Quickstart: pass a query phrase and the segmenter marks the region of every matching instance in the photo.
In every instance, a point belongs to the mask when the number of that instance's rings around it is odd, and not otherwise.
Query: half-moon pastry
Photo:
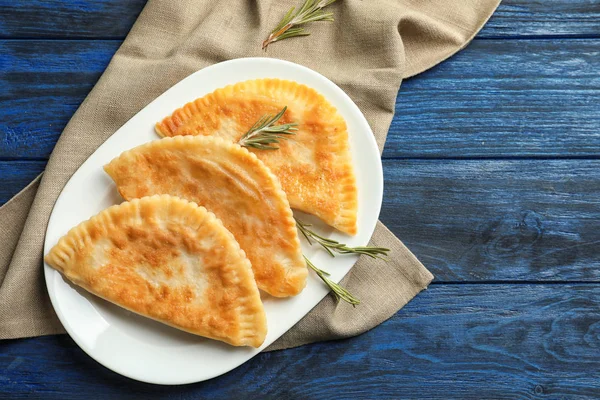
[[[121,195],[127,200],[156,194],[170,194],[198,203],[214,213],[234,236],[252,264],[255,278],[259,288],[274,296],[281,297],[296,295],[304,288],[308,272],[303,257],[293,215],[286,197],[277,179],[261,161],[243,147],[219,138],[196,136],[188,136],[156,140],[125,152],[105,166],[105,170],[115,182]]]
[[[349,147],[346,123],[334,107],[321,95],[313,89],[295,82],[276,79],[257,79],[238,83],[218,90],[187,104],[155,125],[159,136],[168,137],[183,135],[214,135],[236,142],[265,114],[275,115],[286,105],[287,109],[280,123],[298,123],[296,135],[280,142],[276,151],[251,149],[279,179],[292,207],[317,216],[330,225],[348,234],[355,234],[357,230],[357,191]]]
[[[45,261],[71,281],[92,293],[131,311],[194,334],[222,341],[237,346],[260,346],[265,339],[267,328],[265,314],[249,261],[232,235],[213,214],[191,202],[167,195],[142,198],[111,207],[70,230],[45,257]]]

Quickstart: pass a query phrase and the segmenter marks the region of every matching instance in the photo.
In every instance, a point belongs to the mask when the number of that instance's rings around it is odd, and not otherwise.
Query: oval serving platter
[[[112,205],[122,202],[113,182],[103,171],[103,166],[126,150],[159,138],[154,131],[155,123],[182,105],[217,89],[237,82],[260,78],[278,78],[291,80],[310,86],[325,96],[338,110],[347,122],[352,156],[357,180],[359,206],[357,236],[351,237],[337,232],[314,219],[308,219],[320,233],[353,246],[366,245],[375,229],[382,202],[383,188],[383,173],[378,149],[371,129],[359,109],[341,89],[325,77],[307,68],[290,62],[265,58],[243,58],[216,64],[192,74],[175,85],[147,106],[126,123],[90,156],[74,174],[61,193],[53,209],[46,234],[44,254],[48,252],[69,229]],[[278,299],[264,295],[263,299],[268,321],[268,335],[263,345],[258,349],[233,347],[223,343],[189,334],[137,315],[101,299],[69,283],[56,271],[45,264],[45,279],[52,304],[60,320],[69,334],[82,349],[94,359],[113,371],[136,380],[158,384],[183,384],[203,381],[223,374],[244,363],[272,343],[294,325],[327,295],[328,289],[315,274],[310,273],[306,288],[296,298]],[[303,244],[303,250],[313,263],[331,273],[331,279],[339,283],[358,259],[355,255],[331,257],[323,250]]]

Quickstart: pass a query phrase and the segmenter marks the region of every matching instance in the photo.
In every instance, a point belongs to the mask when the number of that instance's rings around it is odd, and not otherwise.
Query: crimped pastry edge
[[[254,91],[259,94],[263,90],[274,92],[286,90],[286,95],[292,93],[295,99],[300,99],[309,102],[315,100],[326,106],[331,114],[335,116],[335,120],[329,121],[333,125],[339,125],[338,133],[339,141],[331,141],[330,151],[337,156],[337,164],[344,167],[352,173],[339,183],[340,188],[338,197],[340,209],[333,220],[328,220],[322,216],[319,216],[324,222],[345,233],[352,235],[357,234],[357,215],[358,209],[356,181],[348,143],[348,136],[346,123],[336,109],[329,103],[325,97],[309,86],[294,81],[275,78],[264,78],[244,81],[223,87],[184,105],[155,125],[155,132],[162,137],[177,137],[177,132],[170,126],[181,126],[196,112],[201,108],[225,99],[239,92]],[[336,148],[335,142],[344,144],[344,149]]]
[[[225,147],[229,151],[247,159],[245,160],[255,163],[263,174],[270,180],[277,197],[284,201],[284,209],[287,210],[284,223],[287,235],[293,241],[292,245],[299,249],[301,248],[295,221],[286,193],[284,192],[278,179],[264,163],[254,154],[243,147],[237,144],[222,138],[211,136],[174,136],[155,140],[126,151],[104,166],[104,170],[114,179],[114,167],[119,163],[127,163],[134,160],[136,154],[152,149],[163,149],[168,147],[190,149],[194,144],[206,146],[212,145]],[[292,287],[293,291],[290,291],[283,294],[274,292],[257,282],[260,289],[276,297],[285,297],[294,296],[300,293],[305,287],[308,270],[300,254],[299,258],[304,268],[297,267],[288,271],[287,277],[294,279],[299,278],[303,279],[304,283],[301,287]]]
[[[76,284],[89,292],[110,302],[114,302],[96,294],[85,285],[69,277],[68,271],[65,270],[75,253],[77,244],[92,241],[88,229],[93,225],[107,226],[107,224],[115,225],[112,218],[125,210],[135,208],[139,209],[143,203],[158,203],[166,201],[184,206],[192,206],[190,212],[195,213],[197,218],[204,223],[215,224],[223,233],[229,237],[231,243],[238,252],[253,279],[253,273],[250,262],[231,233],[223,225],[221,221],[211,212],[193,202],[170,195],[154,195],[114,205],[104,210],[87,220],[70,229],[47,254],[44,258],[45,262]],[[242,310],[240,314],[240,336],[236,338],[227,338],[205,335],[201,336],[223,341],[236,346],[248,346],[259,347],[265,341],[267,329],[266,315],[257,289],[255,299],[245,297],[240,300],[240,306]],[[198,334],[165,321],[144,315],[144,317],[156,320],[162,323],[193,334]],[[135,311],[116,303],[115,304],[132,312],[138,313]],[[258,306],[259,312],[254,311]],[[223,269],[222,273],[228,272]],[[234,270],[235,275],[238,271]]]

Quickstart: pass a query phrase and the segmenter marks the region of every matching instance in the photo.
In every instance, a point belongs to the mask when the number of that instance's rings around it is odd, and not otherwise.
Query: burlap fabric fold
[[[119,50],[94,88],[65,128],[48,163],[45,173],[0,209],[0,339],[36,336],[64,332],[50,305],[42,273],[43,241],[50,212],[65,183],[90,154],[132,116],[171,86],[190,74],[211,64],[240,57],[271,57],[292,61],[314,69],[337,83],[358,105],[371,125],[381,151],[393,115],[396,96],[402,79],[420,72],[447,58],[466,45],[498,6],[498,0],[464,0],[459,2],[443,0],[340,0],[329,7],[336,14],[334,23],[313,23],[309,27],[312,36],[273,44],[266,53],[261,50],[261,42],[290,7],[299,4],[300,0],[150,0]],[[388,264],[363,257],[345,278],[343,284],[363,302],[355,308],[327,297],[289,332],[271,346],[269,350],[286,348],[317,341],[353,336],[369,330],[391,316],[428,285],[433,277],[392,233],[379,222],[371,244],[393,249]]]

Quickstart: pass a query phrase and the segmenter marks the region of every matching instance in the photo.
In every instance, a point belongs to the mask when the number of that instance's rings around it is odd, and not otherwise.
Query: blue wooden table
[[[600,0],[506,0],[469,47],[448,61],[402,85],[384,155],[385,195],[381,218],[437,276],[432,285],[387,322],[360,337],[263,354],[226,375],[204,383],[175,387],[161,387],[131,381],[104,368],[83,353],[67,335],[0,342],[0,398],[67,398],[170,397],[179,399],[304,398],[570,398],[600,397]],[[0,205],[41,172],[62,129],[101,74],[144,5],[145,0],[0,0]]]

